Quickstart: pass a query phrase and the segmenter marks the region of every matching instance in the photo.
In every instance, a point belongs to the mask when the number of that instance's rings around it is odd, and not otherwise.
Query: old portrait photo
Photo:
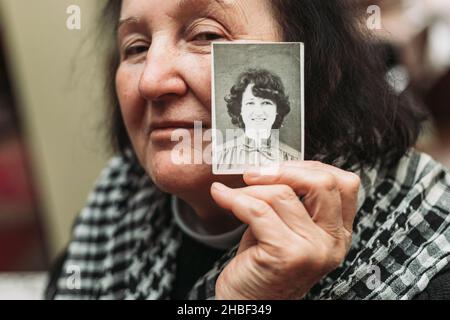
[[[304,66],[304,48],[302,43],[269,43],[265,42],[223,43],[215,42],[213,46],[212,89],[212,165],[214,174],[242,174],[248,167],[273,167],[285,161],[296,160],[303,160],[304,150]]]

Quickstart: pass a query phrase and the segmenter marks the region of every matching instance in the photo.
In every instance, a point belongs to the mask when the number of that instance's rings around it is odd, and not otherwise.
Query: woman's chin
[[[152,157],[146,160],[146,170],[157,187],[163,191],[172,194],[179,195],[207,189],[212,184],[213,178],[211,166],[206,164],[178,164],[172,161],[170,156],[170,152],[158,152]]]

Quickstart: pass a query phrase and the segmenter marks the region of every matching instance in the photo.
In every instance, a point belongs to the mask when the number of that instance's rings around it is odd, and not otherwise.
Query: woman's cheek
[[[124,122],[130,135],[133,136],[141,124],[142,114],[145,110],[143,101],[140,97],[139,92],[139,77],[136,68],[122,66],[118,68],[116,79],[116,89]]]
[[[193,90],[203,106],[208,109],[208,113],[211,109],[211,70],[212,56],[209,54],[192,54],[187,58],[185,62],[189,69],[188,69],[185,77],[189,87]]]

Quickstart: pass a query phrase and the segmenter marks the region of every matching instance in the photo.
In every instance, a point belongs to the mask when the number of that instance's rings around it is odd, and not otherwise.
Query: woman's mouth
[[[191,132],[195,129],[193,127],[189,128],[171,127],[166,127],[164,128],[160,128],[153,130],[150,134],[150,139],[153,141],[162,140],[166,141],[170,140],[171,141],[178,142],[183,135],[187,135],[191,136]]]
[[[260,123],[265,122],[267,119],[268,118],[253,118],[251,119],[253,122]]]
[[[168,121],[166,122],[156,122],[151,124],[148,130],[149,136],[152,141],[159,141],[163,140],[165,141],[169,140],[178,142],[184,136],[188,134],[190,138],[195,131],[195,130],[199,130],[202,135],[204,129],[208,129],[202,125],[202,122],[194,122]]]

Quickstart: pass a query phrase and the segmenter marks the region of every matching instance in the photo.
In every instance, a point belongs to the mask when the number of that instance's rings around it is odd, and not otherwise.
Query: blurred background
[[[80,0],[0,0],[0,299],[18,297],[33,298],[41,291],[44,275],[52,261],[68,242],[73,221],[82,206],[93,183],[107,159],[107,149],[104,142],[102,124],[105,107],[102,79],[103,64],[99,45],[96,22],[98,9],[104,1]],[[66,9],[71,5],[77,5],[81,10],[81,28],[73,30],[67,29],[66,22],[69,16]]]
[[[103,53],[99,46],[99,36],[96,21],[99,9],[106,0],[0,0],[0,299],[26,298],[39,299],[45,283],[45,274],[54,259],[68,243],[74,218],[82,207],[95,179],[109,157],[104,127],[105,101],[102,78]],[[366,28],[372,29],[381,45],[386,49],[387,79],[399,94],[406,94],[431,115],[417,148],[430,154],[450,167],[450,0],[352,0],[367,19]],[[68,18],[67,7],[77,5],[81,10],[81,29],[70,30],[66,24]]]

